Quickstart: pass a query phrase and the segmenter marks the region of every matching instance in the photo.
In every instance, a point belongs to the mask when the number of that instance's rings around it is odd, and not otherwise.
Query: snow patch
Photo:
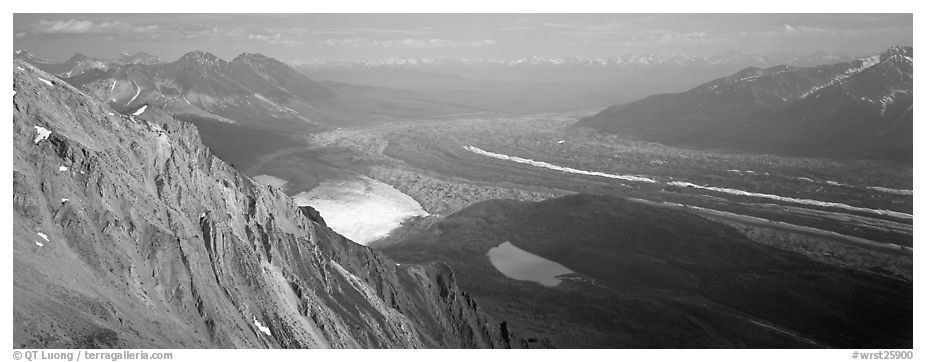
[[[530,159],[523,158],[490,152],[473,146],[463,146],[467,151],[484,156],[543,168],[569,173],[603,177],[635,182],[640,182],[655,183],[655,180],[647,177],[631,175],[622,175],[606,173],[597,171],[590,171],[555,165],[541,161],[537,161]]]
[[[561,140],[556,143],[560,144],[563,144],[565,141],[566,140]]]
[[[875,55],[870,57],[857,60],[862,63],[857,67],[850,68],[845,72],[836,76],[828,82],[814,87],[810,90],[799,97],[801,98],[805,98],[810,95],[815,93],[820,90],[842,82],[853,74],[858,73],[879,63],[880,61],[880,55]],[[818,93],[817,97],[819,97]]]
[[[256,316],[252,316],[253,321],[254,325],[258,328],[258,330],[268,336],[272,336],[270,329],[261,324],[257,319]]]
[[[851,72],[848,72],[848,74],[840,74],[835,77],[826,83],[813,87],[808,91],[800,96],[801,99],[806,98],[806,97],[815,93],[820,90],[842,82],[844,80],[850,76]],[[819,97],[819,94],[816,94],[817,98]]]
[[[877,64],[881,61],[879,53],[878,55],[874,55],[866,58],[860,59],[863,63],[857,68],[851,68],[846,72],[851,73],[856,73],[866,69]]]
[[[69,202],[69,199],[67,198],[62,198],[61,201],[62,204]]]
[[[69,169],[65,166],[59,166],[59,172],[69,171],[67,170]]]
[[[253,95],[260,100],[269,104],[275,107],[280,108],[286,108],[281,106],[273,102],[260,94],[256,93],[253,94]]]
[[[46,241],[46,242],[49,241],[48,236],[45,234],[41,232],[37,232],[37,235]]]
[[[894,103],[894,93],[892,92],[891,94],[883,96],[880,100],[881,106],[880,112],[881,116],[883,116],[888,106],[889,105]]]
[[[137,110],[133,113],[133,116],[137,116],[142,114],[146,110],[148,106],[147,105],[143,105],[142,107]]]
[[[40,247],[44,247],[44,244],[38,241],[34,241],[36,245]]]
[[[54,84],[50,81],[43,78],[37,78],[41,81],[47,85],[51,87],[54,87]]]
[[[33,126],[36,130],[37,134],[34,140],[34,144],[38,144],[41,141],[45,140],[50,136],[52,132],[49,130],[43,127],[39,126]]]

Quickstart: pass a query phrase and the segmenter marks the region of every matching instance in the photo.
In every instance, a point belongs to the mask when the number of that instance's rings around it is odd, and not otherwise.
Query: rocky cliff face
[[[14,346],[21,348],[133,347],[312,348],[401,347],[509,347],[514,344],[505,324],[483,315],[472,298],[458,288],[451,271],[444,265],[401,265],[330,230],[313,210],[299,208],[279,189],[258,184],[217,158],[201,143],[196,128],[150,106],[137,115],[123,115],[64,82],[24,62],[14,62],[13,164],[14,254]]]

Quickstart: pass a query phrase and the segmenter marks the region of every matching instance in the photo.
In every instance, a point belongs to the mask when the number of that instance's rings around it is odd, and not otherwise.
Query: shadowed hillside
[[[580,194],[538,202],[488,201],[464,209],[402,243],[385,247],[382,251],[402,262],[445,261],[455,269],[462,286],[472,291],[491,314],[508,316],[513,331],[549,338],[556,347],[598,347],[723,348],[727,347],[776,348],[830,347],[909,348],[912,344],[912,285],[892,279],[817,263],[807,257],[757,244],[730,227],[684,212],[644,205],[609,196]],[[508,278],[494,267],[485,253],[504,242],[575,271],[561,277],[563,283],[554,287]]]

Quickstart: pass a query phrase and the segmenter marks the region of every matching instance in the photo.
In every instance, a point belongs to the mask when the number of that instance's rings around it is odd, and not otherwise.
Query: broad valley
[[[397,58],[297,61],[248,52],[226,59],[204,50],[189,50],[173,60],[155,51],[45,59],[22,49],[13,55],[13,309],[14,348],[780,348],[905,349],[913,348],[913,47],[872,40],[860,49],[758,52],[723,51],[683,56],[660,47],[651,54],[507,57],[503,60],[421,56],[434,48],[448,52],[495,47],[494,41],[441,39],[421,43],[353,38],[318,43],[325,47],[420,50]],[[612,23],[570,16],[590,33]],[[820,20],[852,22],[853,15],[820,15]],[[580,25],[555,27],[552,20],[537,27],[569,32]],[[709,15],[688,15],[692,23],[707,27]],[[16,21],[42,26],[40,13]],[[773,24],[788,16],[752,14]],[[41,36],[24,43],[42,52]],[[293,34],[279,31],[268,45]],[[652,44],[672,43],[679,38],[658,38]]]

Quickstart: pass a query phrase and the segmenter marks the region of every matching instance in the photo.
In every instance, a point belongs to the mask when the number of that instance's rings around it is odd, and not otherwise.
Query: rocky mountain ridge
[[[106,101],[114,108],[121,111],[137,108],[145,104],[156,106],[181,117],[192,117],[261,128],[301,130],[312,127],[319,127],[331,112],[324,109],[326,104],[338,97],[332,90],[296,72],[284,64],[271,58],[252,54],[243,54],[232,61],[227,61],[203,51],[192,51],[173,62],[165,63],[148,54],[140,53],[123,55],[116,61],[96,60],[77,55],[65,63],[57,64],[39,60],[23,52],[13,56],[64,79],[69,83]]]
[[[330,230],[314,210],[298,207],[280,189],[256,183],[213,155],[201,142],[196,128],[151,105],[125,115],[67,83],[22,61],[14,61],[13,173],[14,273],[14,346],[18,348],[248,348],[333,348],[518,347],[529,344],[509,334],[506,324],[483,315],[474,299],[457,287],[453,273],[445,264],[401,265]]]

